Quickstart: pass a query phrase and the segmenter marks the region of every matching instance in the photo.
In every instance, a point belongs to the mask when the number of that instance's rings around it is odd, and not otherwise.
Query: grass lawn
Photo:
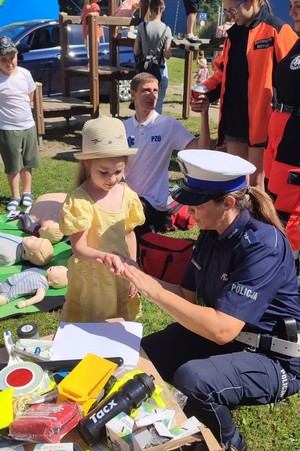
[[[234,412],[234,416],[246,440],[251,451],[300,451],[300,436],[299,427],[300,405],[300,396],[296,395],[281,403],[278,408],[273,406],[251,407],[240,408]],[[73,186],[77,163],[60,159],[51,158],[42,156],[42,164],[39,170],[34,171],[33,195],[35,197],[46,192],[69,192]],[[46,335],[54,333],[60,320],[60,311],[55,311],[48,313],[32,314],[24,317],[2,320],[0,324],[0,345],[3,345],[3,332],[8,328],[16,338],[16,329],[24,320],[38,323],[40,335]],[[145,335],[161,329],[171,322],[171,318],[154,305],[144,300],[143,305],[143,314],[139,321],[143,323]],[[170,87],[180,85],[183,78],[183,60],[179,58],[172,58],[169,63]],[[5,203],[9,197],[9,191],[6,179],[3,174],[3,166],[0,165],[1,174],[0,181],[0,213],[5,213]],[[199,119],[193,117],[186,121],[181,121],[196,135],[199,130]],[[171,175],[175,175],[176,183],[181,180],[176,160],[175,152],[170,165]],[[181,102],[181,98],[176,89],[166,99],[166,103]],[[176,232],[175,236],[196,238],[197,231],[195,228],[187,232]],[[63,131],[56,130],[54,139],[64,140]],[[212,147],[214,146],[216,124],[211,124],[213,134]],[[73,130],[69,130],[67,134],[71,134]],[[175,116],[180,119],[177,112]],[[73,131],[78,134],[78,129]]]

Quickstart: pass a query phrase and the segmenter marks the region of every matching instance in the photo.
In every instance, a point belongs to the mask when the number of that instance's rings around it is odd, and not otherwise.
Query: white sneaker
[[[192,33],[190,33],[186,35],[186,39],[190,42],[193,43],[197,43],[201,44],[202,42],[200,38],[196,36]]]
[[[136,35],[133,31],[128,31],[127,36],[127,37],[132,39],[136,39]]]

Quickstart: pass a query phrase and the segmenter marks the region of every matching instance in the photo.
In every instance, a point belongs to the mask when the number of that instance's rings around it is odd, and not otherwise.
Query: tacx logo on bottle
[[[130,148],[135,146],[135,137],[132,135],[131,135],[127,138],[128,144],[128,145]]]
[[[113,398],[110,402],[101,409],[93,414],[89,419],[93,421],[95,424],[100,420],[114,408],[118,405]]]
[[[161,135],[152,135],[151,138],[151,142],[160,142],[161,140]]]

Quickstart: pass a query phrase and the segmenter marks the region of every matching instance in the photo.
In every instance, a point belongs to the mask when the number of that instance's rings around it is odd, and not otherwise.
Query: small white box
[[[175,412],[174,410],[162,408],[156,405],[144,402],[139,408],[135,417],[135,426],[140,427],[147,426],[153,424],[158,421],[162,421],[169,429],[175,425]]]
[[[133,432],[132,437],[132,442],[133,450],[136,451],[143,451],[151,440],[151,434],[146,427],[137,430]]]
[[[195,417],[193,416],[189,418],[179,426],[175,426],[174,428],[170,429],[170,433],[172,434],[174,439],[178,439],[191,435],[195,434],[199,431],[201,426],[203,426],[203,424]]]
[[[132,444],[132,434],[134,422],[130,417],[123,412],[120,413],[106,424],[106,432],[108,441],[112,443],[115,449],[122,451],[133,451]]]

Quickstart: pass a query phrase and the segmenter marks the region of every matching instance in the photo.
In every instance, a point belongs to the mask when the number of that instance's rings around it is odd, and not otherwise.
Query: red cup
[[[206,86],[202,85],[194,85],[191,90],[192,96],[194,100],[198,100],[200,99],[200,95],[205,94],[208,92]]]

